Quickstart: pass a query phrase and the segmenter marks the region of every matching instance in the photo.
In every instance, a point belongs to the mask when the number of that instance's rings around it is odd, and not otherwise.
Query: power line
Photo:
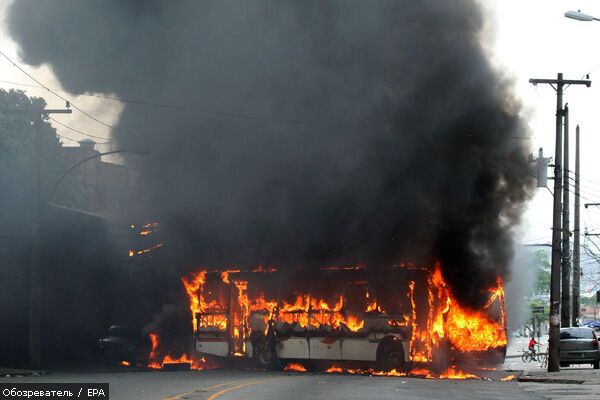
[[[579,197],[584,199],[585,200],[589,201],[593,201],[593,200],[585,196],[580,193],[579,196]],[[571,183],[567,183],[571,188],[575,188],[575,185]]]
[[[70,138],[66,136],[61,135],[57,133],[55,133],[56,136],[62,139],[68,140],[74,142],[74,143],[78,143],[78,140]]]
[[[259,120],[282,123],[294,125],[310,125],[326,127],[341,128],[354,128],[351,126],[341,124],[323,123],[312,123],[299,120],[292,120],[273,117],[260,116],[245,114],[210,110],[194,107],[162,103],[151,102],[142,100],[127,98],[121,98],[104,95],[69,91],[57,89],[52,90],[73,94],[79,96],[85,96],[105,99],[117,102],[175,110],[200,113],[242,119],[246,119]],[[502,136],[499,138],[517,140],[527,140],[538,139],[534,136]],[[4,80],[0,80],[1,82],[28,87],[48,89],[47,87],[13,82]],[[467,133],[458,135],[458,136],[478,138],[496,138],[491,136],[485,136]]]
[[[80,141],[63,135],[56,133],[55,134],[56,136],[62,139],[68,140],[71,141],[75,143],[79,143]],[[100,145],[109,144],[108,142],[106,143],[95,143],[95,145]]]
[[[600,189],[600,184],[599,182],[592,179],[587,178],[583,178],[579,177],[583,182],[583,186],[585,186],[593,190],[599,191]],[[572,174],[570,176],[569,174],[569,179],[575,181],[574,173],[572,171],[568,171]]]
[[[53,90],[48,87],[38,80],[33,76],[26,71],[14,61],[3,52],[0,49],[0,55],[1,55],[23,73],[43,88],[57,97],[68,103],[74,108],[93,120],[109,128],[117,130],[117,128],[112,125],[100,120],[84,110],[79,107],[66,98],[60,95]]]
[[[329,123],[308,123],[304,121],[279,118],[275,117],[259,116],[237,113],[208,110],[199,108],[161,103],[157,103],[139,100],[123,98],[124,99],[103,95],[71,92],[60,90],[61,91],[73,94],[101,98],[126,103],[157,107],[161,108],[185,111],[192,111],[206,114],[243,119],[260,120],[264,121],[282,123],[292,125],[309,125],[334,128],[351,128],[351,126]],[[39,81],[34,77],[28,73],[4,53],[0,51],[0,54],[3,56],[16,67],[34,81],[42,88],[48,91],[64,101],[70,101],[64,97],[56,93],[56,91],[48,87]],[[115,130],[119,129],[98,119],[75,105],[71,101],[71,104],[74,108],[95,121]],[[25,86],[36,87],[33,85],[17,84]]]
[[[117,141],[98,136],[93,135],[82,131],[65,124],[59,121],[54,118],[49,116],[48,118],[54,122],[64,127],[82,135],[98,139],[106,140],[105,142],[101,142],[97,144],[105,144]]]

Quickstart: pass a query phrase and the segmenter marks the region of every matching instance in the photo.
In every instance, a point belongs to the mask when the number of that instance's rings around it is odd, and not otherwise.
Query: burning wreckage
[[[329,372],[367,372],[373,374],[400,375],[408,374],[425,377],[452,378],[478,378],[462,372],[455,366],[465,362],[492,364],[503,363],[507,344],[503,283],[499,277],[496,286],[486,289],[487,302],[480,310],[473,310],[463,307],[457,302],[443,276],[441,267],[438,263],[431,269],[406,265],[399,265],[375,271],[363,265],[323,267],[315,271],[300,270],[283,272],[273,268],[203,270],[188,274],[181,279],[188,296],[195,343],[195,350],[178,358],[157,352],[160,337],[152,332],[152,350],[149,357],[151,368],[162,368],[175,363],[186,363],[196,369],[205,369],[217,366],[232,365],[264,369],[282,368],[295,371],[319,369]]]

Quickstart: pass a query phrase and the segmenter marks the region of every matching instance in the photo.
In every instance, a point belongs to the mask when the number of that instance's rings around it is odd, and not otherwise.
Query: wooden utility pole
[[[577,124],[576,131],[575,158],[575,166],[574,219],[573,257],[573,283],[572,306],[572,326],[578,326],[578,321],[580,317],[580,279],[581,275],[580,262],[580,128]]]
[[[42,120],[40,112],[34,114],[32,112],[32,124],[34,137],[33,150],[33,175],[32,198],[31,227],[31,239],[29,281],[30,286],[29,311],[29,328],[28,332],[29,354],[30,367],[37,368],[41,367],[41,302],[40,247],[41,201],[41,145],[42,139],[41,128]]]
[[[588,80],[563,80],[563,73],[559,73],[556,79],[530,79],[529,82],[535,85],[542,83],[551,85],[555,90],[557,94],[556,121],[556,135],[554,169],[554,191],[553,214],[552,239],[551,278],[549,323],[550,327],[549,336],[549,343],[548,372],[560,371],[559,350],[560,316],[561,251],[561,235],[562,231],[561,216],[562,172],[562,133],[563,93],[565,86],[572,85],[579,85],[583,84],[590,88],[592,82]]]
[[[569,110],[568,105],[565,105],[563,114],[564,118],[564,132],[563,177],[564,187],[563,194],[562,217],[562,248],[561,271],[561,327],[567,327],[571,326],[571,281],[570,276],[571,272],[570,257],[570,189],[570,183],[569,179],[570,175],[569,138]]]

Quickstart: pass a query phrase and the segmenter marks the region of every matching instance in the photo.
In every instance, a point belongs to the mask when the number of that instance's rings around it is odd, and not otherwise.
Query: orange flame
[[[470,310],[457,303],[443,277],[440,264],[438,263],[428,279],[428,293],[429,311],[426,329],[418,329],[414,313],[412,317],[413,335],[411,341],[411,360],[419,362],[431,361],[433,350],[441,345],[446,339],[452,349],[465,353],[476,351],[484,351],[501,347],[507,345],[506,330],[506,318],[504,306],[504,293],[501,278],[497,282],[497,287],[490,289],[490,297],[482,310]],[[489,315],[489,310],[496,300],[500,300],[500,321],[493,320]],[[412,281],[410,287],[414,287]]]
[[[443,379],[461,380],[468,379],[481,379],[479,376],[459,370],[456,366],[450,366],[448,369],[438,376],[438,378]]]
[[[251,270],[251,272],[260,273],[273,273],[277,271],[277,269],[273,267],[265,267],[262,265],[260,265]]]
[[[172,364],[190,364],[190,369],[200,370],[214,368],[215,366],[209,363],[203,358],[195,359],[197,358],[190,358],[186,353],[176,358],[168,354],[161,358],[158,353],[159,337],[156,333],[150,333],[149,335],[151,340],[152,346],[149,356],[149,362],[147,367],[153,369],[162,369],[165,365]]]
[[[482,379],[481,377],[467,372],[462,371],[455,366],[452,366],[440,374],[436,374],[425,368],[413,368],[410,372],[400,371],[394,369],[390,371],[381,371],[370,369],[363,370],[361,369],[345,368],[335,365],[324,371],[327,373],[338,373],[359,374],[375,376],[390,376],[403,377],[407,376],[428,379],[446,379],[453,380],[476,379]]]
[[[306,372],[306,371],[305,367],[302,364],[298,363],[289,363],[284,367],[284,371],[289,372]]]
[[[380,313],[382,313],[381,309],[378,305],[377,300],[375,299],[370,300],[370,298],[368,290],[367,289],[365,297],[367,302],[367,305],[365,311],[368,312],[372,312],[376,311]]]
[[[196,314],[201,311],[201,306],[200,299],[198,294],[206,280],[206,274],[204,271],[200,271],[188,277],[183,277],[182,282],[188,295],[190,303],[190,310],[192,314],[192,323],[194,332],[198,330]]]
[[[129,257],[133,257],[135,255],[139,255],[147,253],[155,250],[163,246],[165,242],[161,242],[148,248],[139,250],[135,251],[137,250],[130,249],[128,252]]]

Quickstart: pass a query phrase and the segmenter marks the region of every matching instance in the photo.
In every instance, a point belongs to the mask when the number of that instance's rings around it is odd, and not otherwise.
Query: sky
[[[600,17],[600,3],[596,0],[479,0],[488,13],[488,28],[485,39],[488,52],[495,66],[514,80],[516,92],[523,105],[522,111],[531,131],[531,151],[536,154],[539,147],[543,147],[546,156],[554,156],[555,111],[556,99],[554,90],[548,85],[533,86],[528,82],[530,78],[556,78],[557,72],[563,72],[566,79],[583,79],[589,72],[593,87],[574,86],[567,89],[565,99],[570,109],[572,148],[574,152],[574,131],[577,124],[581,126],[582,203],[600,201],[600,158],[598,154],[600,147],[600,22],[580,22],[564,18],[565,11],[579,9],[583,12]],[[534,199],[530,202],[522,224],[517,234],[516,243],[549,243],[551,236],[552,210],[552,196],[548,189],[539,189]],[[45,90],[14,84],[37,85],[7,61],[0,57],[0,88],[24,88],[29,95],[44,97],[51,108],[64,108],[64,102]],[[59,92],[78,106],[108,124],[117,123],[123,105],[116,101],[86,96],[80,96]],[[77,130],[107,139],[111,136],[109,129],[75,110],[73,114],[54,116],[60,121]],[[0,50],[16,61],[20,61],[17,47],[7,34],[4,19],[6,9],[12,0],[0,0]],[[61,90],[60,85],[49,66],[34,67],[22,65],[24,69],[50,88]],[[600,207],[582,208],[582,227],[587,227],[590,232],[600,232]],[[55,125],[65,145],[72,146],[85,137],[70,129]],[[110,144],[100,144],[98,150],[110,150]],[[571,154],[571,168],[574,169],[574,154]],[[101,93],[108,96],[112,93]]]
[[[491,51],[494,62],[515,78],[517,95],[523,102],[523,111],[532,133],[532,152],[543,146],[546,156],[554,156],[556,98],[554,90],[548,85],[533,86],[529,82],[529,78],[554,78],[561,71],[566,79],[583,79],[589,72],[593,87],[573,86],[567,89],[564,101],[569,103],[571,132],[571,169],[574,169],[574,128],[578,123],[581,128],[581,151],[582,203],[600,201],[600,161],[596,153],[600,146],[600,115],[597,110],[600,105],[600,53],[597,49],[600,42],[600,22],[586,23],[565,18],[564,13],[569,10],[579,10],[600,17],[600,5],[598,1],[584,0],[499,0],[493,1],[485,0],[495,27],[495,38]],[[547,189],[539,189],[535,199],[530,202],[522,230],[521,243],[547,243],[551,235],[552,196]],[[586,209],[582,207],[582,225],[591,231],[600,230],[600,208],[592,207]]]

